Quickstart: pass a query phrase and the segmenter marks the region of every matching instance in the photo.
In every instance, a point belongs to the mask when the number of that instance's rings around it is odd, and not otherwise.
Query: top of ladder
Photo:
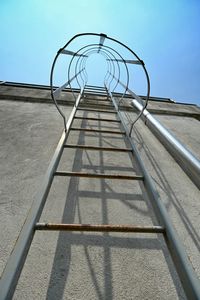
[[[52,65],[50,77],[51,95],[56,106],[63,119],[65,130],[66,128],[66,118],[64,113],[58,105],[57,101],[63,89],[70,87],[75,100],[76,98],[72,88],[73,83],[81,89],[88,88],[89,86],[90,91],[93,90],[95,94],[99,95],[105,91],[104,96],[107,92],[113,94],[118,88],[122,91],[121,96],[118,102],[118,107],[120,110],[120,105],[125,95],[128,93],[142,105],[142,109],[139,113],[135,120],[132,121],[132,125],[130,131],[130,136],[132,131],[133,126],[143,113],[147,106],[150,93],[150,83],[149,76],[144,63],[136,53],[129,47],[120,41],[105,34],[101,33],[80,33],[71,38],[63,47],[59,49],[55,57]],[[104,58],[107,66],[107,69],[105,73],[104,81],[99,83],[99,87],[94,89],[88,80],[88,70],[87,63],[89,58],[95,54],[97,54]],[[147,85],[146,97],[142,98],[134,93],[130,88],[130,73],[132,73],[135,65],[141,67],[146,77],[146,87]],[[55,72],[56,66],[59,60],[63,55],[67,56],[68,60],[66,67],[67,81],[58,88],[54,89],[55,83]],[[87,43],[89,39],[91,43]]]

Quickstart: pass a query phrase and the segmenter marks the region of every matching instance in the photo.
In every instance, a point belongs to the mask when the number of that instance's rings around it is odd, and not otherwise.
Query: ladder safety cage
[[[165,240],[186,295],[190,299],[200,299],[200,284],[188,258],[185,250],[173,226],[167,211],[156,191],[151,178],[146,169],[141,159],[131,136],[134,124],[143,114],[147,106],[150,93],[150,80],[144,63],[134,51],[120,41],[101,33],[83,33],[73,36],[57,53],[53,62],[50,77],[51,96],[55,105],[63,119],[64,125],[64,129],[54,154],[44,178],[44,181],[36,199],[32,205],[19,236],[1,277],[0,286],[0,299],[3,300],[12,298],[21,272],[23,267],[36,230],[71,231],[112,232],[153,233],[162,234]],[[153,226],[144,226],[124,224],[123,225],[113,224],[82,224],[44,223],[39,221],[45,204],[54,178],[61,176],[73,177],[104,178],[118,180],[132,180],[142,182],[149,198],[155,214],[157,218],[158,224]],[[57,169],[64,150],[70,148],[94,151],[108,151],[129,153],[137,163],[140,173],[131,175],[99,173],[58,171]],[[67,142],[70,131],[78,131],[109,134],[114,135],[122,135],[130,145],[126,148],[122,147],[105,147],[96,145],[74,144]],[[88,84],[87,63],[88,58],[94,54],[99,54],[104,58],[107,65],[107,70],[105,76],[103,85],[96,86]],[[133,92],[129,87],[129,70],[128,65],[139,65],[143,70],[146,77],[147,85],[147,96],[142,98]],[[77,127],[72,126],[74,120],[87,120],[98,121],[97,113],[103,113],[101,120],[110,124],[112,123],[121,125],[121,130],[105,130]],[[65,83],[54,90],[54,71],[57,60],[60,55],[66,55],[70,57],[67,73],[67,79]],[[125,123],[121,104],[123,99],[130,99],[124,97],[129,93],[134,99],[132,103],[138,103],[139,107],[137,110],[139,112],[129,129]],[[59,96],[67,87],[71,87],[71,92],[74,97],[74,106],[68,119],[57,103]],[[88,37],[98,39],[95,43],[81,45],[81,47],[75,51],[70,48],[73,41]],[[82,105],[90,93],[97,96],[96,101],[100,101],[100,104],[86,107]],[[124,58],[116,46],[119,46],[130,53],[132,59]],[[115,97],[116,89],[119,85],[123,89],[120,98]],[[93,116],[77,115],[77,111],[90,112]],[[75,93],[72,87],[72,82],[79,86],[79,93]],[[122,66],[126,74],[125,79],[121,72]],[[108,104],[101,104],[106,100]],[[101,100],[100,96],[107,97]]]

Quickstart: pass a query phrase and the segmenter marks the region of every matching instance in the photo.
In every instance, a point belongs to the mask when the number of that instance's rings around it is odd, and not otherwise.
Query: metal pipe
[[[161,142],[167,149],[174,158],[179,164],[189,177],[195,184],[199,189],[200,187],[200,161],[187,149],[180,142],[157,120],[145,109],[143,113],[142,119],[146,122],[145,123],[158,138]],[[134,107],[141,111],[142,107],[142,105],[135,100],[132,101]]]

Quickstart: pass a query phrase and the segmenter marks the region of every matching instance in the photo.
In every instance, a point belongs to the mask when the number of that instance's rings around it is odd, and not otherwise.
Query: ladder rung
[[[42,230],[73,231],[80,231],[101,232],[123,232],[144,233],[165,233],[165,228],[161,226],[144,226],[124,225],[116,225],[108,224],[110,225],[92,224],[75,224],[45,223],[36,223],[35,228],[37,230]]]
[[[95,86],[97,85],[93,86],[95,85],[85,85],[85,87],[92,87],[100,89],[105,89],[105,87],[99,86]]]
[[[90,85],[85,85],[85,88],[89,87],[93,89],[104,90],[106,91],[105,87],[102,87]],[[85,90],[85,89],[84,88],[84,90]]]
[[[130,175],[112,174],[102,174],[82,172],[71,172],[57,171],[53,174],[56,176],[61,176],[78,177],[95,178],[113,179],[132,180],[143,180],[143,176],[137,175]]]
[[[74,119],[78,119],[91,120],[99,121],[114,122],[121,123],[121,121],[120,120],[116,120],[103,118],[99,118],[87,117],[83,117],[75,116]]]
[[[108,95],[106,91],[107,90],[103,90],[95,89],[88,88],[84,90],[84,94],[89,93],[101,94],[100,95],[102,94],[105,95]]]
[[[106,103],[95,103],[91,101],[93,100],[89,101],[87,100],[83,102],[80,105],[81,108],[87,106],[87,105],[91,107],[90,108],[94,109],[92,108],[96,109],[96,107],[100,107],[98,108],[98,112],[100,108],[101,110],[101,111],[105,109],[106,111],[107,109],[111,111],[113,110],[113,106],[112,105],[111,106],[109,102],[108,104]]]
[[[103,87],[91,87],[93,86],[86,85],[84,89],[84,91],[88,89],[97,90],[101,91],[102,90],[106,92],[106,89]]]
[[[76,148],[80,149],[95,150],[107,151],[124,152],[132,152],[132,149],[128,148],[120,148],[106,147],[102,147],[86,145],[79,145],[71,144],[67,144],[63,146],[66,148]]]
[[[96,129],[84,128],[79,128],[71,127],[70,130],[77,131],[84,131],[95,132],[104,133],[119,134],[123,134],[123,135],[127,133],[124,131],[119,131],[103,130]]]
[[[101,110],[89,108],[82,108],[78,107],[77,110],[87,111],[91,111],[105,113],[113,113],[117,114],[117,112],[112,110]]]
[[[102,97],[107,97],[109,96],[105,93],[100,93],[93,91],[94,92],[91,91],[87,91],[89,92],[85,92],[84,95],[92,96],[95,97],[93,96]]]
[[[96,99],[85,97],[84,96],[83,100],[90,101],[96,101],[94,102],[98,101],[102,101],[106,102],[111,103],[111,101],[107,99],[103,98],[105,99]],[[113,107],[113,106],[112,105],[112,107]]]

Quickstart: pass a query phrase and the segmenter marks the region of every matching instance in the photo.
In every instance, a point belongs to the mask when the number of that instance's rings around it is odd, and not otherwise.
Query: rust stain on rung
[[[114,122],[121,123],[121,121],[120,120],[116,120],[112,119],[101,118],[87,117],[75,116],[74,119],[90,120],[101,121],[110,122]]]
[[[101,110],[89,108],[79,108],[78,106],[77,110],[88,111],[96,112],[105,113],[113,113],[117,114],[117,112],[112,110]]]
[[[90,102],[95,101],[99,101],[111,103],[111,101],[107,99],[105,99],[105,95],[104,97],[103,95],[104,99],[98,99],[100,98],[96,99],[85,97],[83,98],[84,102],[85,100],[88,101],[92,101]]]
[[[102,232],[122,232],[143,233],[163,233],[165,232],[165,228],[161,226],[144,226],[124,225],[115,225],[111,224],[107,225],[97,224],[71,224],[51,223],[36,223],[35,228],[37,230],[44,230],[65,231],[81,231]]]
[[[54,173],[55,176],[78,177],[98,178],[113,179],[131,180],[143,180],[143,176],[137,175],[131,175],[113,174],[98,174],[94,173],[80,172],[70,172],[58,171]]]
[[[117,134],[121,134],[123,135],[127,133],[124,131],[119,131],[105,130],[93,129],[87,128],[71,127],[70,130],[77,131],[84,131],[91,132],[106,133]]]
[[[105,147],[101,147],[86,145],[67,144],[63,146],[65,147],[63,148],[75,148],[80,149],[95,150],[106,151],[123,152],[132,152],[132,149],[128,148],[121,148]]]

